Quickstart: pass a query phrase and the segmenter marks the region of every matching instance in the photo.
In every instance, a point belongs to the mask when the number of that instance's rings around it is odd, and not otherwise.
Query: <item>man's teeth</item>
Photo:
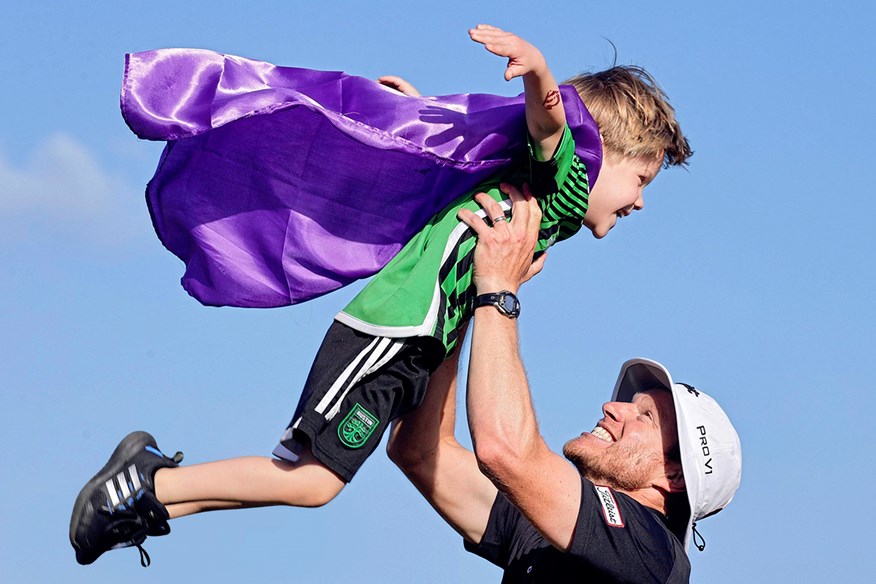
[[[595,429],[591,431],[591,434],[602,440],[612,442],[613,441],[611,436],[604,428],[600,427],[596,427]]]

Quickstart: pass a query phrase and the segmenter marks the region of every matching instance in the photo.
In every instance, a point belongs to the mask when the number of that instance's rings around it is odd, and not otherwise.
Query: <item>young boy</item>
[[[476,306],[491,304],[511,319],[519,314],[519,305],[511,292],[476,297],[471,277],[475,235],[456,215],[474,212],[493,224],[507,219],[505,215],[486,217],[471,193],[463,195],[431,220],[335,319],[316,357],[297,409],[274,452],[279,460],[263,457],[244,457],[179,468],[180,455],[172,458],[162,455],[151,435],[136,431],[121,442],[106,465],[80,492],[71,517],[70,536],[79,563],[89,564],[110,548],[138,546],[144,566],[150,561],[141,546],[147,536],[169,533],[168,519],[204,511],[267,505],[319,506],[333,500],[377,446],[390,421],[420,405],[431,373],[457,346],[463,328]],[[664,165],[683,165],[691,152],[664,96],[645,72],[634,68],[619,68],[571,79],[599,126],[604,154],[598,181],[591,190],[586,164],[577,156],[558,87],[540,51],[521,38],[491,26],[478,25],[469,36],[497,55],[509,58],[505,78],[523,77],[526,124],[530,140],[530,165],[504,175],[504,182],[529,183],[544,213],[536,254],[585,226],[598,238],[604,237],[618,219],[643,206],[642,191]],[[477,188],[501,203],[506,215],[511,211],[500,179]],[[382,82],[411,95],[416,90],[398,78],[384,78]]]

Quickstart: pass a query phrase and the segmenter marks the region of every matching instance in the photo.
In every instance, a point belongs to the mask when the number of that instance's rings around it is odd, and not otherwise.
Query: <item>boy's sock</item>
[[[168,457],[159,451],[154,438],[146,432],[132,432],[121,441],[105,465],[81,490],[75,502],[70,525],[70,540],[76,552],[76,560],[83,565],[92,563],[103,553],[111,549],[134,546],[140,550],[142,566],[148,566],[151,560],[141,545],[147,536],[165,535],[171,531],[168,522],[169,515],[165,507],[157,498],[154,491],[154,474],[159,468],[177,467],[183,455],[179,452],[173,457]]]

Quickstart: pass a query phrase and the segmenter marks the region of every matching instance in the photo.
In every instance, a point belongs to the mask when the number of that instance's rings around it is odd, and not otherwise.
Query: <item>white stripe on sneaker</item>
[[[120,502],[116,489],[112,479],[105,482],[105,487],[109,495],[112,507],[116,507]]]
[[[139,492],[141,488],[141,485],[138,472],[135,464],[131,464],[128,469],[128,472],[135,492]]]
[[[128,487],[127,481],[125,477],[123,472],[117,475],[116,479],[119,485],[123,499],[127,500],[131,495],[131,493]]]

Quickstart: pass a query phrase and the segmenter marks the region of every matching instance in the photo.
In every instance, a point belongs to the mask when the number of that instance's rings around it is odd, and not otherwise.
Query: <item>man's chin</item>
[[[595,472],[592,463],[586,453],[579,448],[575,447],[576,438],[566,443],[563,448],[563,454],[577,469],[580,474],[589,480],[594,481],[593,477],[599,473]]]
[[[591,456],[590,452],[584,449],[575,447],[576,438],[566,443],[563,449],[563,454],[577,469],[580,474],[592,483],[622,491],[631,492],[645,487],[649,484],[647,478],[647,470],[643,468],[636,468],[622,467],[611,464],[611,460],[606,460],[596,456]]]

